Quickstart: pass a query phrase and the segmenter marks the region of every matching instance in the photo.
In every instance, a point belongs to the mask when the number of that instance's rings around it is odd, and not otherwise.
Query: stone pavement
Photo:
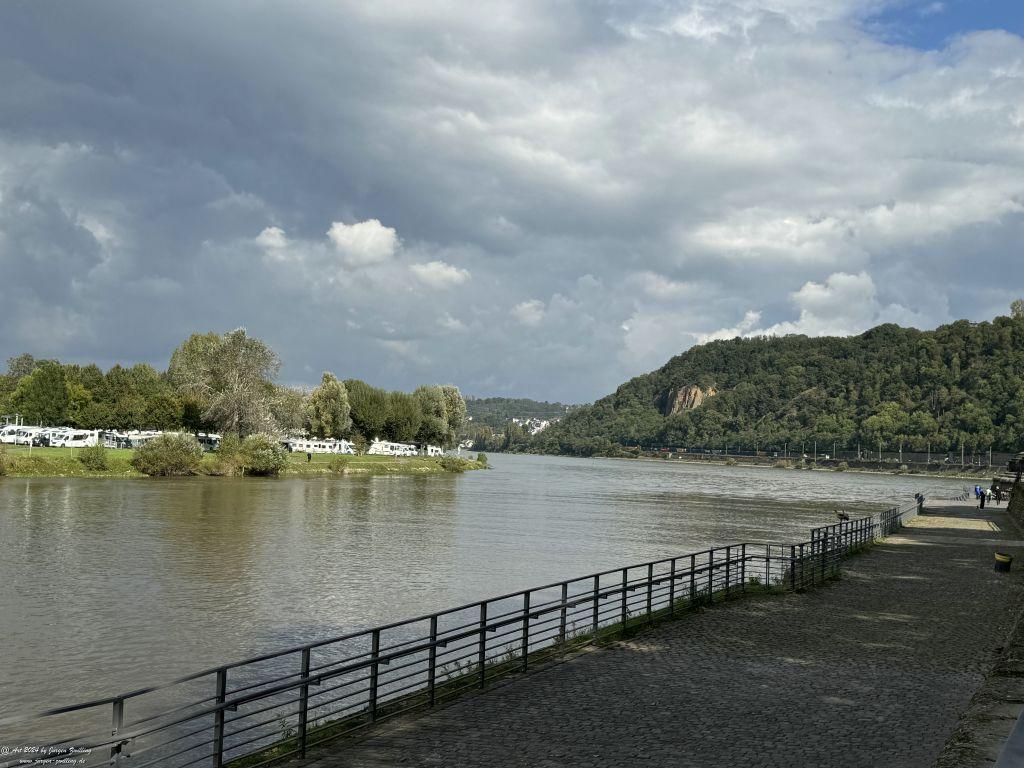
[[[1001,509],[978,510],[949,502],[929,502],[926,513],[897,535],[846,562],[842,579],[806,593],[739,600],[703,610],[602,649],[591,650],[416,717],[381,726],[360,741],[329,748],[310,757],[314,768],[383,768],[392,766],[476,768],[583,766],[761,767],[929,768],[934,763],[1015,622],[1024,583],[1019,573],[999,574],[992,569],[994,542],[1022,560],[1022,537]]]

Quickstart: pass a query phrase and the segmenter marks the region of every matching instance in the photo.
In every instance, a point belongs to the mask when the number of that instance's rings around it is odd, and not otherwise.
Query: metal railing
[[[0,721],[0,744],[8,749],[0,768],[71,757],[81,766],[108,764],[125,768],[184,768],[195,765],[223,766],[230,763],[250,768],[286,758],[302,758],[311,747],[421,707],[426,707],[575,648],[690,609],[751,592],[806,589],[835,575],[843,557],[898,529],[918,509],[916,505],[811,530],[811,540],[791,545],[741,543],[591,574],[263,655],[189,675],[167,684]]]

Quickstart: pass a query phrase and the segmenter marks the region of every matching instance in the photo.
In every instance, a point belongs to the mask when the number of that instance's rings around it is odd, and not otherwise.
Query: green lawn
[[[5,462],[8,476],[134,477],[143,477],[129,464],[135,452],[129,449],[107,449],[108,469],[103,471],[88,470],[76,458],[81,449],[63,448],[31,448],[20,446],[4,446],[6,457]],[[322,476],[340,474],[363,475],[410,474],[429,474],[446,472],[438,458],[423,457],[353,456],[326,454],[314,454],[309,462],[305,453],[289,453],[289,462],[282,474],[286,476]],[[216,459],[216,453],[205,453],[201,473],[212,473]],[[464,470],[482,468],[476,462],[466,460],[462,466]]]

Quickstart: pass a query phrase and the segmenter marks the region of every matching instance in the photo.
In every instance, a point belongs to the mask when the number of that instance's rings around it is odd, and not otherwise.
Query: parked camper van
[[[86,431],[74,430],[62,434],[51,440],[51,446],[58,447],[76,448],[94,446],[98,444],[98,430]]]
[[[7,444],[14,444],[17,432],[22,428],[19,426],[13,425],[9,425],[0,429],[0,443]]]
[[[386,441],[374,440],[367,452],[368,455],[407,456],[416,456],[416,449],[415,445],[389,442]]]
[[[445,453],[441,447],[430,445],[425,445],[422,452],[424,456],[433,457],[438,457],[443,455]]]

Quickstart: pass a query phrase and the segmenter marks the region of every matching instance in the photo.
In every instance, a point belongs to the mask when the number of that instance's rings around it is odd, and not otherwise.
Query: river
[[[915,477],[698,465],[665,462],[492,455],[492,469],[459,475],[294,479],[125,479],[7,478],[0,480],[0,691],[0,717],[131,690],[215,664],[563,578],[733,542],[804,540],[810,527],[834,521],[833,507],[868,512],[908,500],[917,491],[936,496],[958,491],[965,482]]]

